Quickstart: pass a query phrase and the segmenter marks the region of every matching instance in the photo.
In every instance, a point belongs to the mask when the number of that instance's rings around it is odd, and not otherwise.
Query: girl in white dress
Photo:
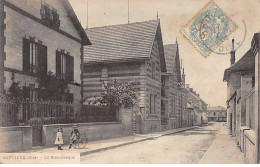
[[[58,128],[58,132],[56,134],[56,139],[54,144],[57,145],[58,145],[58,150],[63,150],[61,147],[61,146],[63,143],[62,130],[62,128]]]

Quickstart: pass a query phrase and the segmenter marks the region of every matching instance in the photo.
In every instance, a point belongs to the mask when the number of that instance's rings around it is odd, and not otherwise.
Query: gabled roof
[[[168,45],[164,45],[164,52],[165,56],[166,64],[167,73],[173,73],[174,69],[176,65],[175,66],[177,51],[177,44],[170,44]]]
[[[243,71],[254,71],[255,67],[255,57],[250,48],[245,55],[239,60],[229,68],[225,70],[223,79],[224,81],[228,81],[228,80],[230,73],[234,72]]]
[[[211,106],[213,107],[208,107],[207,110],[210,111],[216,111],[223,110],[227,110],[227,109],[221,106]]]
[[[162,38],[160,24],[160,19],[148,21],[117,25],[107,26],[92,28],[87,29],[86,31],[93,45],[84,47],[84,62],[89,64],[94,63],[124,62],[128,61],[149,60],[150,58],[152,49],[155,39],[157,39],[160,58],[162,71],[166,71]]]
[[[82,40],[84,46],[85,45],[91,45],[91,43],[87,35],[78,19],[69,1],[70,0],[63,0],[61,1],[65,9],[68,13],[68,16],[71,20],[73,24],[80,36]]]
[[[177,71],[178,79],[179,82],[181,82],[181,76],[180,65],[179,52],[178,47],[178,43],[174,44],[164,45],[164,52],[165,56],[166,64],[167,73],[173,73],[175,69]]]

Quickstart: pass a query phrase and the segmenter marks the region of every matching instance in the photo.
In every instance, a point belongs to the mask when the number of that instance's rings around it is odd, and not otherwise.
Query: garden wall
[[[23,151],[27,150],[32,149],[32,127],[28,126],[18,126],[14,127],[1,127],[0,130],[0,152],[14,152]]]

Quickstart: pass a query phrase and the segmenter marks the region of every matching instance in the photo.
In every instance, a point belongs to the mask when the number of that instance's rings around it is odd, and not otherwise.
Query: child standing
[[[56,134],[56,139],[54,144],[57,145],[58,145],[58,150],[63,150],[61,147],[61,146],[63,143],[62,130],[62,128],[58,128],[58,130]]]

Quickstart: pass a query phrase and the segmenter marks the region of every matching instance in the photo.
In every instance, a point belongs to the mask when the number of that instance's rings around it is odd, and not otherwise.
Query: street
[[[225,123],[209,123],[208,125],[187,131],[161,137],[153,140],[149,140],[101,152],[97,153],[91,154],[81,157],[81,163],[96,164],[96,163],[103,164],[117,164],[142,163],[146,164],[163,163],[186,164],[209,163],[233,163],[245,163],[243,155],[236,146],[235,141],[229,136],[227,127]]]

